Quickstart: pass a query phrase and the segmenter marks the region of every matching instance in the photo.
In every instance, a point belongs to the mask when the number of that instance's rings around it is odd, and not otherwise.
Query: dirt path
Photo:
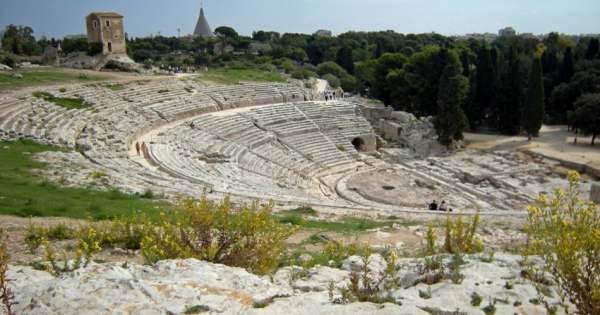
[[[489,150],[511,150],[527,152],[543,156],[547,158],[560,161],[568,166],[573,167],[579,166],[580,170],[587,168],[591,168],[589,172],[594,173],[595,176],[600,177],[600,143],[593,146],[590,145],[591,137],[578,137],[578,143],[574,144],[574,133],[568,131],[567,126],[543,126],[540,132],[540,136],[529,142],[525,136],[507,136],[484,134],[465,133],[465,142],[470,149]]]

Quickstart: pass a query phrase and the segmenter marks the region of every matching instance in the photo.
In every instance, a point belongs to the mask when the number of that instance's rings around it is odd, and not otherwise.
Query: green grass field
[[[254,69],[231,69],[221,68],[219,69],[212,69],[207,72],[201,74],[196,77],[198,80],[231,85],[240,83],[242,81],[273,82],[284,82],[285,78],[280,73]]]
[[[297,209],[284,211],[280,212],[276,215],[281,223],[291,224],[302,229],[347,233],[359,232],[371,229],[391,226],[394,223],[398,223],[398,220],[389,220],[377,221],[364,218],[344,217],[339,220],[334,221],[318,220],[309,217],[316,215],[316,211],[310,208],[299,208]]]
[[[60,148],[38,144],[30,141],[15,141],[13,142],[0,142],[0,214],[28,217],[33,216],[56,216],[61,217],[103,219],[127,215],[137,211],[142,211],[152,218],[156,218],[161,210],[167,210],[171,207],[167,203],[142,198],[138,196],[126,194],[115,190],[111,191],[98,191],[82,188],[65,188],[46,181],[33,174],[32,170],[44,168],[45,164],[33,160],[32,155],[39,152],[61,150]]]
[[[37,68],[23,69],[18,71],[24,78],[17,78],[13,77],[7,72],[0,72],[0,91],[5,90],[15,89],[33,86],[48,85],[55,85],[67,83],[77,83],[94,82],[107,79],[100,75],[90,75],[72,70],[42,67],[44,68]]]
[[[56,97],[50,93],[46,92],[37,91],[32,93],[34,97],[46,100],[46,101],[51,102],[59,106],[63,107],[67,109],[79,109],[89,107],[89,105],[85,103],[83,99],[79,98],[68,98]]]

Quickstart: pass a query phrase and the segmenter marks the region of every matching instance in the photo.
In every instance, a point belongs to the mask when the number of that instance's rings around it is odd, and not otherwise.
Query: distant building
[[[214,37],[214,33],[213,33],[209,24],[205,16],[203,9],[201,5],[200,13],[195,29],[193,35],[197,37],[209,38]]]
[[[127,54],[123,21],[123,16],[117,13],[111,12],[93,12],[86,17],[88,44],[98,43],[102,44],[102,54],[106,55],[113,54]]]
[[[517,34],[516,30],[514,28],[510,27],[507,27],[500,30],[499,29],[498,35],[501,37],[515,37]]]
[[[314,34],[314,35],[322,37],[332,37],[332,31],[328,30],[320,29],[322,30],[317,30]]]

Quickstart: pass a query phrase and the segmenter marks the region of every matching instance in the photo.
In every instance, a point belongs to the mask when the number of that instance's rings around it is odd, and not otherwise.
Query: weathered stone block
[[[600,182],[594,182],[596,183],[592,183],[591,188],[590,196],[590,200],[596,203],[596,204],[600,204]]]

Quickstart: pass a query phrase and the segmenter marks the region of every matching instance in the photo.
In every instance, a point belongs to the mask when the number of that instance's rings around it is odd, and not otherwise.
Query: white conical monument
[[[206,18],[204,13],[202,1],[201,4],[200,15],[195,28],[194,32],[194,36],[203,37],[214,37],[214,35]]]

